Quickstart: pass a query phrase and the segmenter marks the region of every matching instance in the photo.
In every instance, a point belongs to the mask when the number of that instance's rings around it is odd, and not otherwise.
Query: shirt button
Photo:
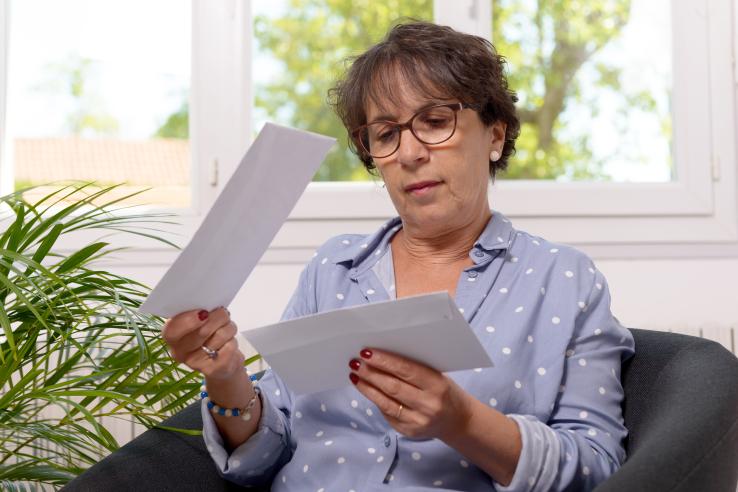
[[[478,276],[478,272],[476,271],[468,271],[467,274],[469,278],[476,278]]]
[[[480,250],[475,250],[474,255],[481,258],[482,257],[486,254]]]
[[[389,447],[391,443],[391,440],[389,436],[385,436],[384,441],[384,443],[385,447]]]

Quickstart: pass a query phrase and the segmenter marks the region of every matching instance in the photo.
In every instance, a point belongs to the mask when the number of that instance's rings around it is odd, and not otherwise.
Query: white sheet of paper
[[[252,144],[191,240],[141,306],[140,311],[166,317],[194,309],[212,309],[229,305],[269,245],[317,170],[328,151],[335,142],[333,138],[267,123]]]
[[[493,366],[491,359],[449,295],[442,292],[334,310],[241,332],[291,390],[299,394],[316,392],[340,387],[350,384],[348,362],[358,356],[360,350],[366,347],[385,349],[421,362],[442,372]]]

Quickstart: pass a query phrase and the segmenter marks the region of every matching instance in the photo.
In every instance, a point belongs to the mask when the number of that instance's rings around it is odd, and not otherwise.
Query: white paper
[[[316,392],[341,387],[350,383],[348,363],[353,358],[357,358],[361,349],[371,347],[387,350],[421,362],[442,372],[493,366],[491,359],[449,295],[443,292],[357,306],[330,311],[241,332],[291,390],[299,394]]]
[[[212,309],[229,305],[273,239],[315,173],[335,139],[324,136],[267,123],[253,143],[186,248],[180,254],[141,307],[139,311],[166,317],[194,309]]]

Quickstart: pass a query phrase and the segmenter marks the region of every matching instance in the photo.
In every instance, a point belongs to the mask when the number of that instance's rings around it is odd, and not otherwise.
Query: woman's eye
[[[376,137],[378,141],[386,142],[392,139],[395,133],[393,129],[389,129],[378,132],[378,133]]]
[[[451,122],[450,118],[443,116],[431,115],[422,117],[422,124],[432,127],[442,127],[446,126]]]

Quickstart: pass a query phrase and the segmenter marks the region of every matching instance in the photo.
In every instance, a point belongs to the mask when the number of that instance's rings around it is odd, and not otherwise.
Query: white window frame
[[[503,180],[490,187],[490,206],[512,218],[516,227],[556,241],[572,244],[599,258],[738,257],[738,166],[736,162],[736,81],[738,77],[734,62],[736,47],[733,29],[738,23],[733,0],[697,0],[686,2],[673,1],[674,46],[675,60],[674,117],[677,181],[663,184],[587,183]],[[252,138],[251,40],[253,31],[250,0],[225,0],[218,2],[192,0],[192,80],[191,84],[192,206],[188,209],[152,209],[177,213],[183,226],[175,228],[181,244],[191,236],[236,167]],[[310,183],[261,263],[303,263],[326,238],[338,233],[370,231],[395,212],[386,193],[377,182]],[[434,0],[436,21],[469,32],[489,37],[491,1],[485,0]],[[175,253],[127,237],[134,249],[130,259],[131,265],[159,265],[170,262]],[[0,123],[4,117],[5,82],[0,75]],[[0,37],[0,69],[6,61],[7,39]],[[7,0],[0,0],[0,26],[7,22]]]

